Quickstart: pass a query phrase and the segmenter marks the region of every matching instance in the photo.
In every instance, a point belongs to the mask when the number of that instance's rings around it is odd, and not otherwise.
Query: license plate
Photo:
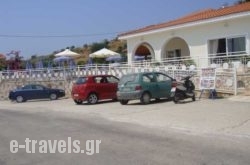
[[[75,98],[76,97],[80,96],[78,94],[74,94]]]
[[[175,92],[176,90],[175,86],[174,88],[171,89],[171,92]]]

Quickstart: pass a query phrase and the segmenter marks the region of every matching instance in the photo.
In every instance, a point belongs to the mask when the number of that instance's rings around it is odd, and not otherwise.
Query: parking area
[[[21,111],[27,113],[37,113],[41,112],[54,113],[58,115],[69,116],[73,118],[80,118],[87,115],[101,117],[116,122],[120,122],[138,124],[143,126],[165,130],[171,129],[172,130],[195,134],[213,134],[235,136],[250,138],[250,109],[249,111],[250,102],[240,102],[229,99],[214,99],[216,100],[206,99],[198,100],[194,102],[187,100],[184,102],[179,104],[175,104],[171,101],[165,100],[157,101],[153,101],[148,105],[142,105],[137,101],[132,101],[127,105],[122,105],[118,102],[110,101],[104,101],[94,105],[83,104],[81,105],[76,105],[71,98],[66,99],[61,99],[53,101],[46,100],[38,101],[30,101],[22,103],[19,103],[7,101],[0,101],[1,109],[13,111]]]

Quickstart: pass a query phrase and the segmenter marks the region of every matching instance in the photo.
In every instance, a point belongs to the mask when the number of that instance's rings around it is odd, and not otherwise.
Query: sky
[[[85,44],[91,44],[95,42],[100,42],[106,39],[110,40],[116,38],[118,34],[150,25],[166,22],[173,20],[191,13],[197,11],[210,8],[217,9],[226,4],[233,5],[237,0],[125,0],[39,0],[1,0],[0,5],[0,54],[6,54],[13,50],[20,51],[20,55],[27,59],[34,55],[47,55],[70,46],[81,47]]]

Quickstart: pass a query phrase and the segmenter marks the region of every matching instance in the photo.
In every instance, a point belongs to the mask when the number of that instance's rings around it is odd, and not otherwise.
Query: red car
[[[110,75],[92,75],[84,77],[79,77],[75,82],[72,88],[72,92],[71,94],[73,99],[76,104],[82,104],[82,102],[86,101],[90,104],[95,104],[100,100],[111,99],[116,100],[117,98],[116,93],[119,80],[117,77]]]

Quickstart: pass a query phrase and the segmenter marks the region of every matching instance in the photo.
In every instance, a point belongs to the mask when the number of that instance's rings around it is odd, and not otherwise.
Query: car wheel
[[[78,105],[82,104],[83,101],[81,100],[74,100],[74,102]]]
[[[151,97],[149,93],[148,92],[144,92],[146,93],[143,93],[140,99],[140,102],[143,104],[149,104],[151,99]]]
[[[98,98],[96,94],[95,93],[91,93],[88,97],[87,102],[90,104],[96,104],[98,102]]]
[[[120,100],[120,104],[124,105],[128,104],[129,100]]]
[[[26,100],[22,97],[24,96],[19,95],[21,96],[17,96],[16,98],[16,102],[20,103],[25,101]]]
[[[50,100],[56,100],[57,99],[57,95],[55,93],[51,93],[50,96]]]

